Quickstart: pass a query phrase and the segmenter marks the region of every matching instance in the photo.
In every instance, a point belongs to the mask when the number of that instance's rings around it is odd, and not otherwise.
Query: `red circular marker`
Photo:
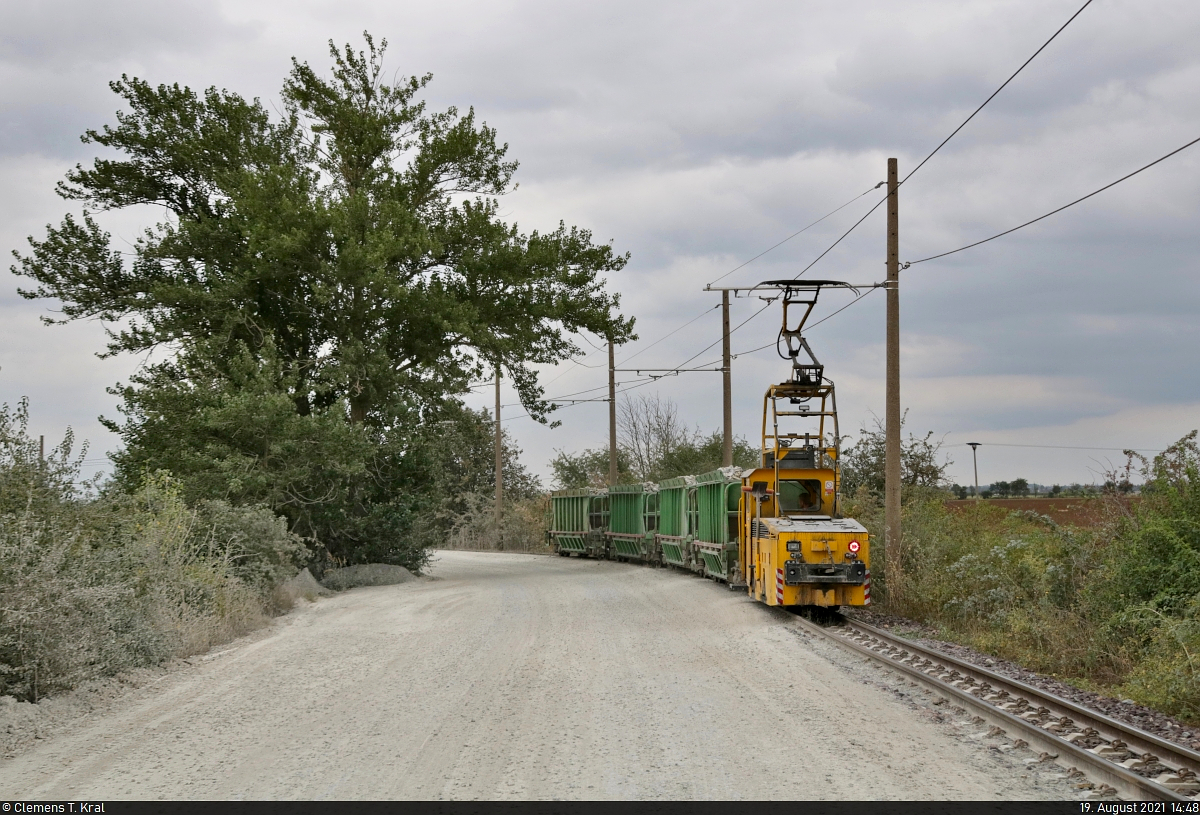
[[[860,549],[860,545],[857,540],[853,540],[848,544],[848,548],[851,553],[857,553]]]

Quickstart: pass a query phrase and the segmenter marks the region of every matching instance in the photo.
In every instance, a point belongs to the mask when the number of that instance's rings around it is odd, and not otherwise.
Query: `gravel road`
[[[0,764],[0,788],[8,798],[41,799],[922,799],[1033,799],[1078,797],[1056,767],[1033,760],[891,675],[799,632],[792,618],[713,583],[663,570],[582,559],[441,551],[428,579],[397,586],[356,589],[294,611],[260,634],[199,658]]]

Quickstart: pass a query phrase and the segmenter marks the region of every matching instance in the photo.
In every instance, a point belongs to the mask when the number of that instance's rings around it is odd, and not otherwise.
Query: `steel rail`
[[[1087,775],[1110,787],[1121,797],[1137,800],[1192,802],[1196,800],[1172,790],[1107,759],[1091,752],[1037,725],[981,699],[969,692],[928,674],[923,669],[880,654],[870,648],[796,615],[793,620],[804,630],[821,636],[850,651],[905,675],[980,717],[1005,733],[1017,733],[1028,745],[1040,748],[1046,757],[1065,767],[1073,760],[1077,767],[1087,767]],[[953,659],[932,651],[939,662],[948,664]],[[912,650],[911,643],[901,640],[900,650]],[[877,637],[894,648],[891,636]],[[863,624],[846,620],[848,628]]]
[[[951,666],[962,674],[987,683],[994,689],[1007,691],[1010,695],[1025,697],[1048,709],[1053,716],[1070,718],[1080,730],[1089,726],[1107,741],[1122,740],[1133,752],[1157,754],[1161,762],[1176,769],[1185,768],[1200,774],[1200,753],[1152,734],[1134,726],[1022,682],[896,636],[873,626],[842,615],[842,619],[850,628],[857,629],[899,648]]]

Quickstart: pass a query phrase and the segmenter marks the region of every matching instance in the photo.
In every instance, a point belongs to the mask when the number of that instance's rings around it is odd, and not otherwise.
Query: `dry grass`
[[[1183,515],[1149,501],[1131,511],[1128,502],[1115,498],[1106,517],[1090,529],[1058,525],[1051,519],[1033,512],[1011,512],[983,500],[975,506],[948,510],[940,492],[913,490],[907,494],[903,512],[903,578],[897,585],[882,567],[882,509],[872,495],[861,493],[847,509],[873,531],[879,610],[936,627],[942,637],[1018,663],[1030,669],[1122,698],[1129,698],[1194,723],[1200,723],[1200,603],[1182,569],[1157,568],[1167,556],[1151,551],[1143,539],[1158,523],[1185,530],[1174,549],[1189,553],[1188,533],[1197,526]],[[1200,542],[1193,530],[1191,547]]]
[[[244,552],[233,540],[216,536],[203,524],[203,514],[190,508],[160,483],[115,507],[103,500],[82,506],[63,505],[56,511],[0,516],[0,694],[31,700],[76,686],[81,681],[200,652],[248,632],[268,621],[271,591],[246,576]]]
[[[526,553],[547,553],[551,551],[546,538],[546,498],[539,497],[509,502],[505,506],[502,524],[498,527],[495,520],[494,499],[490,496],[470,494],[465,497],[465,510],[455,518],[449,533],[437,544],[440,548],[479,551],[502,551]]]
[[[0,695],[31,701],[72,688],[85,681],[200,652],[264,624],[271,610],[273,588],[294,571],[305,549],[274,514],[261,507],[235,508],[217,500],[187,507],[167,477],[152,478],[137,494],[98,496],[78,484],[81,454],[71,459],[70,437],[43,459],[26,432],[28,413],[23,402],[15,411],[0,405]]]

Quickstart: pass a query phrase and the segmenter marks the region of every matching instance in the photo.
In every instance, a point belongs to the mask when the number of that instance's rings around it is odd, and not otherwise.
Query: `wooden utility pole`
[[[609,369],[608,378],[609,428],[609,462],[608,485],[616,485],[618,477],[617,454],[617,432],[615,390],[615,356],[614,343],[609,338],[608,347],[608,357]]]
[[[723,408],[723,433],[722,466],[727,467],[733,465],[732,440],[733,431],[732,414],[731,376],[730,328],[729,309],[729,291],[722,291],[722,340]]]
[[[901,440],[899,294],[898,287],[899,262],[898,257],[898,181],[897,160],[889,157],[887,181],[887,234],[886,365],[886,386],[885,423],[886,445],[885,480],[885,557],[888,591],[892,597],[897,597],[903,586],[901,511]]]
[[[503,453],[501,419],[501,368],[497,362],[495,373],[495,505],[494,509],[497,540],[497,549],[503,550],[503,533],[502,529],[503,513]]]

